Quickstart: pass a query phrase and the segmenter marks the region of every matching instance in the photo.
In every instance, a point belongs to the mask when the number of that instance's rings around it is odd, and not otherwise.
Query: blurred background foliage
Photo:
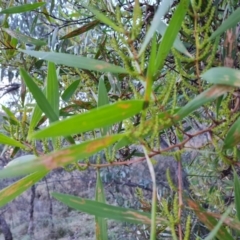
[[[238,196],[239,152],[239,114],[240,104],[239,85],[240,77],[239,70],[239,1],[229,0],[205,1],[201,0],[183,1],[112,1],[107,0],[95,1],[39,1],[13,0],[0,2],[0,59],[1,73],[0,92],[2,107],[1,132],[0,141],[2,145],[2,166],[14,160],[16,168],[6,168],[1,171],[2,177],[13,177],[45,169],[45,163],[51,166],[46,170],[54,170],[47,178],[43,172],[32,185],[43,177],[49,181],[53,179],[57,167],[63,167],[66,174],[80,172],[91,187],[101,192],[104,188],[107,196],[95,195],[96,206],[101,208],[106,202],[127,208],[138,209],[138,213],[153,212],[143,221],[139,215],[132,221],[123,214],[123,209],[111,209],[104,205],[108,211],[119,211],[120,221],[135,223],[140,225],[130,225],[130,239],[219,239],[238,239],[239,229],[240,200]],[[68,197],[56,194],[52,195],[69,206],[96,216],[96,239],[107,239],[105,218],[98,209],[91,213],[91,202],[87,202],[85,211],[72,204],[70,200],[75,201],[72,195]],[[7,203],[22,192],[15,191],[11,196],[5,192],[7,184],[13,190],[11,183],[3,183],[0,195],[0,203]],[[30,153],[38,158],[25,167],[29,162],[19,162],[19,157]],[[150,164],[145,163],[145,155],[142,146],[146,148],[151,159]],[[65,125],[54,125],[47,127],[50,123],[70,119]],[[85,144],[87,148],[71,148],[71,144]],[[77,190],[69,189],[66,193],[80,196]],[[66,148],[75,153],[68,155],[63,161]],[[60,191],[63,189],[52,187],[49,191]],[[148,166],[152,163],[156,177]],[[17,142],[11,142],[2,136],[7,136]],[[226,211],[230,215],[219,220]],[[100,178],[96,177],[95,172],[91,170],[96,168]],[[80,116],[79,121],[74,122],[74,116]],[[30,195],[35,198],[33,186]],[[30,222],[36,221],[30,213]],[[28,226],[28,235],[34,234]],[[155,222],[154,215],[162,219]],[[33,180],[30,174],[26,182]],[[25,185],[20,182],[15,182],[21,186]],[[37,130],[46,128],[42,132]],[[120,239],[120,235],[113,239]]]

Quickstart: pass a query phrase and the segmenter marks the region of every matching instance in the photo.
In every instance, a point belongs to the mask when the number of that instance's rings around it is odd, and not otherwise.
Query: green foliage
[[[79,159],[83,160],[88,157],[96,153],[113,144],[123,138],[125,134],[117,134],[119,135],[106,136],[102,138],[98,138],[93,140],[85,141],[81,144],[75,145],[62,149],[57,152],[53,152],[49,154],[42,156],[38,158],[31,159],[28,164],[24,164],[18,161],[17,163],[4,169],[0,170],[0,178],[6,178],[16,176],[20,176],[31,172],[40,171],[48,171],[78,161]],[[84,166],[88,166],[88,162],[82,165]]]
[[[2,30],[9,34],[13,39],[12,40],[16,39],[16,40],[21,42],[26,43],[32,44],[36,46],[41,46],[46,45],[46,42],[44,41],[35,39],[25,35],[17,31],[14,31],[7,28],[2,28]]]
[[[20,142],[8,137],[9,136],[3,135],[5,134],[0,134],[0,141],[2,144],[6,144],[8,145],[20,147],[24,148],[24,144],[23,146]]]
[[[2,10],[0,13],[5,14],[13,14],[27,12],[33,10],[42,6],[46,4],[47,3],[42,2],[38,2],[40,3],[28,4],[22,5],[14,7],[11,7],[7,9]]]
[[[237,217],[239,221],[240,219],[240,182],[238,177],[235,171],[234,172],[234,184],[235,200],[235,206],[237,213]]]
[[[107,219],[113,219],[124,222],[147,225],[150,230],[149,239],[156,239],[170,229],[172,239],[198,239],[204,235],[201,231],[194,233],[195,225],[200,226],[201,221],[208,230],[208,239],[235,239],[236,231],[240,229],[239,218],[239,181],[238,177],[240,132],[239,69],[238,39],[239,31],[235,26],[239,20],[239,11],[234,4],[227,1],[204,1],[198,0],[164,1],[152,5],[137,0],[132,4],[124,1],[118,5],[104,1],[90,1],[84,5],[73,4],[70,12],[52,3],[17,4],[6,9],[5,3],[0,3],[4,17],[0,30],[1,38],[0,62],[2,68],[7,67],[20,71],[21,81],[21,100],[14,106],[2,106],[5,116],[0,135],[0,143],[9,146],[14,146],[11,157],[20,149],[27,151],[29,155],[13,159],[8,166],[0,171],[0,179],[28,175],[0,191],[0,206],[5,205],[43,177],[50,171],[57,168],[63,168],[67,171],[96,168],[97,174],[96,192],[95,201],[58,193],[52,193],[53,197],[70,207],[95,216],[97,239],[107,239]],[[140,208],[148,212],[113,206],[107,203],[103,184],[100,174],[102,168],[128,165],[143,162],[146,158],[152,181],[152,202],[138,189],[138,197],[141,203]],[[153,162],[151,158],[159,155],[175,157],[176,161],[177,181],[173,180],[170,169],[166,173],[171,192],[165,195],[163,189],[159,191]],[[13,30],[9,27],[11,14],[19,13],[23,17],[27,11],[33,18],[29,32],[20,28]],[[44,25],[55,26],[51,33],[47,33],[48,42],[33,34],[35,28],[44,16]],[[193,200],[185,199],[185,195],[191,193],[183,189],[183,166],[188,170],[190,187]],[[196,154],[199,162],[192,160],[190,165],[182,159],[188,152]],[[208,140],[197,146],[190,146],[194,139],[200,139],[202,134],[207,134]],[[236,214],[226,203],[226,197],[235,197]],[[226,168],[235,169],[234,174],[230,173],[228,185],[225,181]],[[140,145],[144,150],[144,154],[131,150]],[[40,140],[43,149],[39,150],[35,147]],[[27,50],[28,44],[33,44],[34,50]],[[231,10],[222,12],[227,5]],[[163,137],[168,144],[163,147]],[[122,150],[127,150],[127,154],[121,155]],[[216,182],[210,179],[217,175]],[[197,173],[202,177],[194,178]],[[93,162],[92,156],[97,157]]]
[[[36,172],[25,177],[4,189],[0,191],[0,195],[1,201],[0,205],[1,207],[10,202],[25,191],[31,186],[42,179],[47,173],[48,172]]]
[[[107,232],[107,223],[106,219],[102,218],[96,216],[96,220],[95,218],[96,224],[96,239],[108,239]],[[106,203],[105,195],[103,186],[102,181],[101,179],[99,170],[97,170],[97,178],[96,189],[95,200],[99,202]]]
[[[140,212],[133,210],[118,207],[109,205],[99,202],[91,200],[83,199],[77,197],[64,194],[56,193],[52,193],[53,197],[54,197],[60,201],[65,203],[67,205],[74,208],[97,216],[103,218],[114,219],[120,221],[126,222],[137,223],[150,224],[151,218],[150,214],[148,213]],[[163,219],[158,219],[159,223]]]
[[[70,54],[61,53],[47,52],[49,53],[44,52],[27,50],[21,50],[21,52],[31,55],[31,56],[39,58],[53,62],[57,64],[61,64],[72,67],[80,68],[88,70],[91,70],[103,72],[123,73],[127,73],[127,71],[119,66],[115,66],[106,62],[88,58],[84,57],[69,55]]]
[[[80,80],[77,80],[75,81],[71,84],[66,89],[61,96],[62,100],[66,101],[67,103],[73,95],[77,89],[78,86],[80,82]]]

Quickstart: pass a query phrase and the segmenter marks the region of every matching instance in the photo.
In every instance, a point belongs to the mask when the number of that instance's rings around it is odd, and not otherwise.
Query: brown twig
[[[213,125],[206,129],[199,131],[196,133],[191,135],[191,137],[189,137],[180,143],[170,146],[159,151],[152,151],[152,152],[148,154],[150,158],[160,154],[164,152],[167,152],[175,148],[183,148],[185,144],[193,138],[206,132],[208,132],[212,130],[217,125]],[[85,167],[102,168],[104,167],[115,166],[130,165],[135,163],[139,163],[145,161],[145,157],[140,157],[132,160],[126,161],[122,161],[107,163],[99,164],[83,163],[79,163],[77,164],[81,167]]]

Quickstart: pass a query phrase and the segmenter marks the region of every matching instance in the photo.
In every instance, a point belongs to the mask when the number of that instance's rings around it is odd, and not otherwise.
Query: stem
[[[193,6],[194,16],[194,34],[195,40],[196,52],[195,61],[196,71],[197,79],[199,80],[197,80],[199,88],[199,92],[202,92],[202,90],[200,78],[199,61],[199,42],[198,25],[198,15],[196,11],[195,11]]]
[[[183,187],[182,180],[182,169],[181,160],[179,160],[178,163],[178,191],[179,205],[178,218],[179,222],[178,227],[179,236],[179,240],[182,240],[183,238],[182,233],[181,218],[183,202],[182,197],[182,185]]]

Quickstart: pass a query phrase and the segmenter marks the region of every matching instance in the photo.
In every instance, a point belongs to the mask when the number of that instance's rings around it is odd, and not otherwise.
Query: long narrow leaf
[[[234,171],[234,193],[235,199],[234,197],[235,202],[236,214],[239,221],[240,221],[240,181],[238,176],[235,170]]]
[[[207,82],[215,84],[219,84],[226,85],[234,87],[240,87],[240,71],[238,70],[226,67],[216,67],[208,70],[203,74],[201,76],[202,79],[207,81]]]
[[[108,94],[106,88],[105,84],[103,79],[100,79],[98,87],[98,107],[99,107],[109,104]]]
[[[99,107],[109,104],[108,94],[106,88],[104,81],[104,79],[100,79],[98,87],[98,107]],[[109,129],[109,127],[104,127],[102,130],[102,134],[103,136],[106,135]]]
[[[21,147],[19,148],[24,148],[24,145],[17,141],[7,136],[4,136],[6,135],[0,133],[0,144],[6,144],[12,146]]]
[[[62,97],[61,95],[62,100],[66,101],[66,102],[70,100],[70,99],[73,95],[77,89],[79,85],[80,81],[81,80],[77,80],[75,81],[69,85],[67,89],[63,92]]]
[[[27,164],[18,162],[5,168],[0,171],[0,178],[5,178],[19,176],[30,173],[38,171],[49,171],[56,168],[61,167],[66,165],[86,158],[108,147],[125,136],[126,135],[120,134],[118,135],[108,136],[101,138],[84,142],[78,145],[74,145],[46,155],[27,161]]]
[[[107,223],[106,219],[96,216],[95,215],[96,231],[96,239],[99,240],[106,240],[108,239],[107,232]],[[97,169],[97,181],[96,185],[95,200],[98,202],[106,203],[106,202],[103,185],[102,182],[100,175],[100,171],[101,170]]]
[[[14,31],[7,28],[1,28],[6,32],[11,36],[12,36],[12,37],[17,39],[23,43],[27,43],[32,44],[36,46],[43,46],[47,44],[46,42],[41,40],[35,39],[26,35],[23,34],[18,31]]]
[[[87,6],[87,7],[95,16],[95,17],[103,23],[104,23],[112,28],[118,32],[122,32],[123,34],[124,30],[123,29],[119,27],[110,19],[104,14],[96,9],[90,6]]]
[[[38,105],[36,104],[32,112],[31,119],[29,126],[28,137],[30,136],[39,122],[41,118],[42,114],[42,111]]]
[[[173,44],[173,47],[177,49],[180,52],[184,54],[189,57],[193,57],[192,56],[188,51],[180,39],[179,35],[178,34]],[[161,21],[160,21],[158,26],[157,31],[158,32],[163,36],[165,35],[166,30],[168,27],[168,26],[165,22]]]
[[[213,32],[210,38],[210,40],[212,40],[217,37],[219,36],[226,31],[226,30],[231,28],[237,25],[237,24],[240,20],[240,8],[237,8],[222,24],[215,32]]]
[[[6,9],[5,9],[0,12],[0,14],[13,14],[26,12],[37,9],[38,8],[45,5],[47,3],[43,2],[39,2],[41,3],[36,3],[26,4],[14,7],[13,7]]]
[[[58,118],[59,118],[59,85],[56,72],[55,64],[51,62],[49,62],[48,65],[48,70],[46,88],[46,97],[53,110]]]
[[[240,139],[240,119],[239,117],[231,127],[228,132],[226,137],[224,141],[224,148],[226,149],[236,146],[238,143],[239,145]]]
[[[156,33],[154,37],[152,40],[151,51],[149,61],[147,72],[147,78],[146,85],[145,94],[144,98],[146,102],[150,101],[150,99],[152,92],[153,79],[154,75],[155,68],[155,64],[157,49],[157,40]]]
[[[3,111],[7,114],[7,115],[11,121],[12,122],[17,125],[19,124],[19,122],[15,115],[13,115],[15,114],[11,112],[11,110],[3,105],[2,106]]]
[[[45,172],[37,172],[25,177],[22,179],[5,188],[0,191],[0,207],[2,207],[14,199],[29,188],[31,186],[43,178],[47,173],[47,172],[43,171]]]
[[[60,38],[61,39],[66,39],[74,37],[79,35],[83,33],[88,31],[93,28],[99,24],[99,21],[97,20],[93,20],[95,21],[90,22],[71,32],[67,34]]]
[[[191,101],[188,103],[175,114],[174,119],[178,121],[178,120],[182,119],[191,113],[196,110],[201,106],[216,99],[217,98],[227,92],[231,89],[231,87],[224,85],[215,85],[200,94]]]
[[[116,220],[125,222],[136,223],[151,225],[151,216],[149,213],[141,212],[135,210],[124,208],[109,205],[91,200],[81,198],[69,195],[57,193],[52,193],[53,197],[60,201],[66,205],[73,208],[83,212],[103,218],[113,219]],[[163,223],[168,222],[163,219],[158,218],[158,221],[160,221]]]
[[[151,47],[149,62],[149,63],[147,71],[147,77],[148,79],[152,79],[154,74],[155,63],[157,50],[157,38],[156,34],[155,34],[152,40]]]
[[[29,75],[24,69],[20,68],[20,73],[26,84],[29,90],[32,94],[37,103],[40,108],[46,115],[51,121],[57,121],[58,119],[57,115],[56,114],[41,90],[39,89],[37,85],[32,79]]]
[[[33,51],[29,50],[18,50],[20,51],[27,54],[37,58],[39,58],[53,62],[56,64],[62,64],[66,66],[74,67],[79,68],[101,72],[123,73],[127,73],[127,70],[124,69],[118,66],[113,65],[103,61],[92,59],[85,57],[77,56],[69,54],[52,52]]]
[[[231,208],[230,206],[227,210],[222,216],[220,220],[214,228],[210,233],[204,240],[210,240],[214,239],[221,227],[224,221],[230,213],[232,209]],[[225,235],[222,239],[223,240],[234,240],[230,234],[228,235],[227,236]],[[218,238],[220,239],[222,238]]]
[[[164,35],[157,54],[155,66],[155,74],[156,74],[158,70],[162,68],[165,60],[176,38],[178,33],[181,28],[181,25],[187,11],[188,10],[189,0],[182,0],[175,11],[172,18],[171,19],[168,27]]]
[[[138,113],[142,110],[144,105],[144,101],[140,100],[131,100],[125,101],[115,103],[111,105],[104,106],[79,115],[74,116],[52,124],[49,126],[37,132],[33,133],[32,138],[37,139],[45,137],[65,136],[75,134],[92,130],[98,128],[104,127],[121,121],[134,115]]]
[[[217,227],[218,232],[214,233],[218,239],[223,240],[233,240],[233,239],[225,227],[221,226],[217,226],[217,220],[205,211],[195,202],[189,199],[187,199],[188,204],[194,211],[199,219],[209,230],[213,230],[216,225]],[[223,218],[222,222],[224,220]]]
[[[151,177],[152,181],[152,190],[153,188],[152,199],[151,216],[151,225],[150,240],[155,240],[156,238],[156,220],[157,202],[157,192],[156,175],[153,166],[153,165],[148,155],[147,150],[143,145],[143,151],[147,161],[147,163]]]
[[[151,26],[146,35],[143,43],[142,44],[141,48],[139,52],[139,56],[141,55],[147,46],[151,39],[154,33],[157,29],[159,27],[159,23],[164,16],[167,12],[173,3],[175,1],[171,0],[164,0],[159,3],[159,4],[157,12],[156,12],[152,21]]]
[[[31,26],[30,31],[31,36],[33,32],[36,27],[36,25],[38,21],[39,15],[36,15],[33,20]]]
[[[234,218],[226,217],[228,218],[223,219],[225,225],[228,226],[233,229],[240,231],[240,222]],[[207,216],[208,215],[211,216],[219,220],[222,218],[222,214],[212,213],[213,212],[209,213],[211,212],[205,212]]]
[[[35,155],[23,155],[25,156],[21,156],[14,159],[9,162],[5,167],[6,168],[15,167],[13,166],[18,166],[20,164],[26,164],[30,163],[37,158]]]

